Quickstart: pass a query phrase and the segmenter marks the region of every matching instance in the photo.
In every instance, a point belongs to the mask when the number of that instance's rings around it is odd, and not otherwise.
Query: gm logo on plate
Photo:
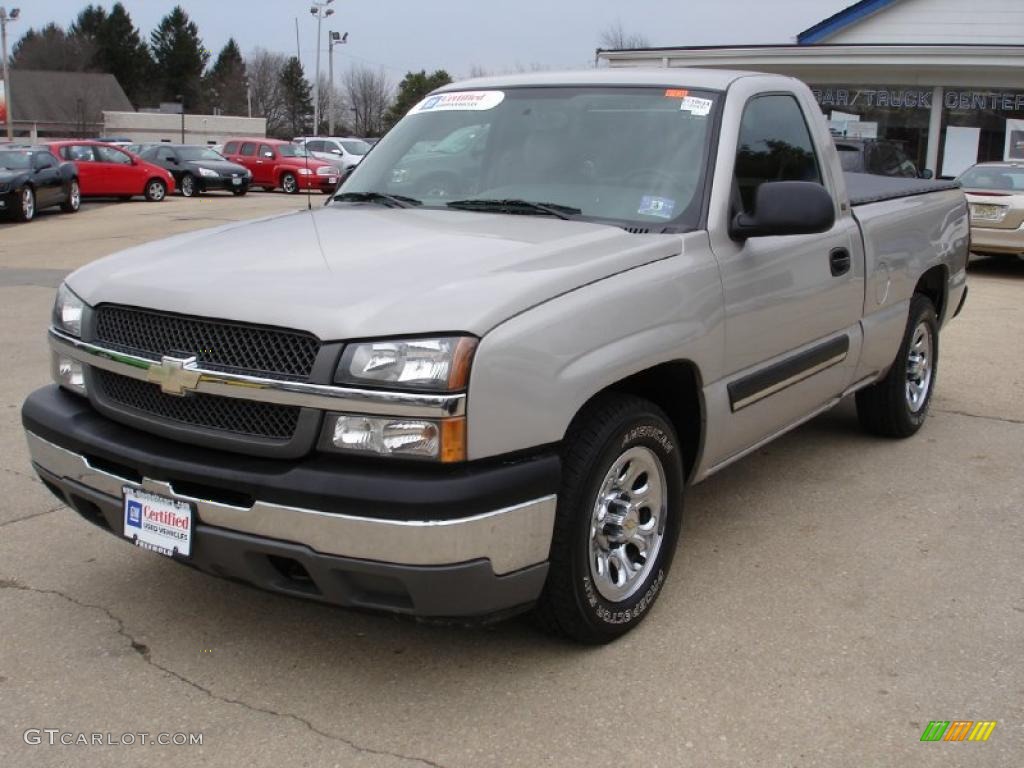
[[[134,527],[141,528],[142,506],[139,502],[135,501],[129,500],[127,504],[127,524]]]

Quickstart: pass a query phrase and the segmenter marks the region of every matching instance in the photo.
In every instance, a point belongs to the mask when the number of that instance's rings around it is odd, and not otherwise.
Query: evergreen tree
[[[97,50],[96,63],[100,69],[114,75],[133,104],[137,105],[148,102],[153,95],[151,84],[154,68],[154,63],[148,48],[123,5],[117,2],[99,28],[96,35]]]
[[[209,110],[219,109],[221,113],[231,115],[248,115],[246,90],[247,72],[246,65],[236,41],[232,37],[220,52],[213,66],[203,80],[204,102]]]
[[[90,43],[74,35],[69,35],[54,23],[50,23],[38,30],[31,28],[15,43],[10,59],[10,66],[16,69],[28,69],[58,71],[85,71],[90,67],[93,51]]]
[[[197,26],[180,6],[175,6],[151,34],[151,44],[154,62],[159,75],[158,92],[159,98],[165,101],[176,101],[179,94],[184,97],[186,110],[195,111],[200,104],[202,75],[210,55],[205,49],[199,36]]]
[[[429,93],[435,89],[452,82],[450,75],[444,70],[438,70],[428,76],[424,69],[417,73],[409,72],[403,79],[398,87],[398,91],[395,101],[386,114],[385,121],[388,129],[400,120],[413,107],[418,103]]]
[[[102,6],[96,6],[91,3],[80,12],[68,30],[68,37],[75,37],[92,44],[94,48],[98,48],[101,31],[107,20],[107,13]]]
[[[291,56],[281,73],[280,85],[284,115],[284,129],[292,134],[285,139],[306,134],[313,114],[313,107],[310,83],[306,80],[303,68],[298,58]]]

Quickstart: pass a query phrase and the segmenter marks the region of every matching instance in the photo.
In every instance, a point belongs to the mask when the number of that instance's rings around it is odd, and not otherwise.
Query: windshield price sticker
[[[688,91],[684,89],[667,89],[665,92],[665,98],[672,98],[685,99],[688,95]]]
[[[704,117],[710,114],[714,102],[710,99],[706,99],[692,96],[686,96],[681,103],[681,110],[690,112],[694,116]]]
[[[493,109],[503,102],[505,95],[502,91],[478,91],[476,92],[458,92],[448,93],[427,97],[411,110],[409,114],[420,114],[430,112],[457,111],[485,111]]]

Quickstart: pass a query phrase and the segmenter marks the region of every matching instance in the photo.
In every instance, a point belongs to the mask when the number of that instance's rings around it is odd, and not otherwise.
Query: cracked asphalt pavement
[[[965,313],[942,333],[938,387],[928,425],[911,441],[891,442],[863,436],[848,402],[689,491],[679,555],[659,603],[637,631],[608,648],[581,648],[548,639],[523,619],[479,629],[430,626],[288,599],[206,576],[120,542],[56,503],[30,470],[18,414],[23,397],[49,379],[44,333],[55,288],[66,271],[116,250],[169,234],[299,208],[305,200],[257,192],[242,198],[170,199],[163,203],[89,204],[75,217],[46,212],[30,225],[0,224],[0,630],[0,766],[436,766],[472,768],[522,766],[1018,766],[1024,753],[1024,471],[1024,262],[974,261]],[[27,729],[56,729],[68,734],[202,733],[203,745],[31,745],[23,738]],[[920,743],[920,735],[930,720],[997,720],[988,743]]]

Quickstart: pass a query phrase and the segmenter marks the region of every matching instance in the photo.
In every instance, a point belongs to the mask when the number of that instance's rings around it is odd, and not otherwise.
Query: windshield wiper
[[[347,192],[336,195],[332,200],[344,202],[358,202],[381,203],[390,207],[407,208],[421,205],[422,201],[418,199],[401,195],[393,195],[376,192]]]
[[[582,213],[581,209],[554,203],[536,202],[519,199],[467,199],[448,202],[446,207],[470,211],[499,212],[506,212],[512,214],[535,213],[554,216],[565,220],[569,220]]]

